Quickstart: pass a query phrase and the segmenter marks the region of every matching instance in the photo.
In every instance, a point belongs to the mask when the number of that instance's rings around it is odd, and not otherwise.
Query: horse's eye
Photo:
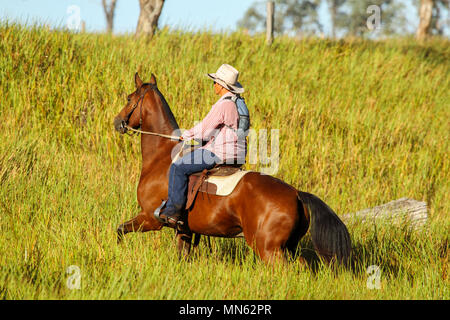
[[[131,100],[130,96],[129,98],[128,96],[127,101],[130,102]]]

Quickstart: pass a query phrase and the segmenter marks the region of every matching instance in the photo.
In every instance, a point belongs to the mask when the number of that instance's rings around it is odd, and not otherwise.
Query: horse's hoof
[[[122,241],[125,234],[123,226],[121,224],[117,230],[117,242],[119,245]]]

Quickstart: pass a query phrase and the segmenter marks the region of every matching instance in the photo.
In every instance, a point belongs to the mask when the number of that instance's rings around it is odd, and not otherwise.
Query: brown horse
[[[346,227],[334,212],[316,196],[298,190],[277,178],[255,172],[250,172],[244,176],[229,196],[208,195],[208,197],[198,197],[186,218],[186,230],[177,233],[179,253],[189,254],[192,233],[220,237],[235,237],[243,234],[247,243],[264,261],[269,262],[280,259],[285,260],[285,251],[295,252],[299,241],[309,229],[314,247],[321,257],[329,261],[335,259],[346,264],[351,250],[350,237]],[[118,231],[119,239],[126,233],[137,231],[143,232],[160,229],[164,226],[154,216],[154,211],[168,195],[168,172],[172,159],[171,154],[178,141],[158,136],[141,134],[142,170],[137,191],[137,199],[142,210],[136,217],[120,225]],[[121,133],[127,132],[127,126],[135,129],[169,135],[174,134],[179,127],[165,99],[157,87],[156,79],[152,73],[150,83],[143,83],[136,72],[135,77],[136,90],[128,96],[128,102],[116,117],[114,123],[115,129]]]

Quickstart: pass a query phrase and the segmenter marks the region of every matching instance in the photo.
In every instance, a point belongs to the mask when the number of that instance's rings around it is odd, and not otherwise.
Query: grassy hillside
[[[8,299],[99,299],[122,298],[165,299],[372,299],[449,299],[448,258],[449,208],[449,88],[450,46],[447,40],[436,40],[421,46],[407,39],[375,42],[277,39],[271,48],[266,47],[263,38],[236,34],[181,33],[163,30],[148,44],[131,37],[87,34],[74,34],[37,27],[30,29],[4,22],[0,26],[0,232],[0,297]],[[122,246],[116,246],[115,227],[137,213],[136,188],[140,171],[140,146],[138,137],[121,136],[113,131],[112,120],[126,102],[126,95],[134,90],[133,74],[138,70],[145,81],[153,72],[182,129],[188,128],[203,117],[217,98],[204,74],[215,71],[223,63],[232,64],[241,71],[240,81],[246,88],[245,98],[250,108],[253,129],[280,129],[280,164],[276,176],[300,189],[317,195],[340,215],[406,197],[427,201],[431,221],[422,232],[410,233],[405,227],[348,225],[354,248],[353,269],[334,271],[320,263],[306,268],[294,263],[274,270],[258,261],[242,240],[213,239],[211,253],[202,242],[197,256],[189,262],[179,261],[175,253],[172,230],[127,236]],[[381,267],[381,289],[371,291],[367,286],[367,267],[374,264]],[[66,269],[71,265],[79,266],[81,273],[81,290],[68,290]],[[301,243],[305,257],[312,251],[307,236]],[[248,165],[247,169],[260,170],[261,165]]]

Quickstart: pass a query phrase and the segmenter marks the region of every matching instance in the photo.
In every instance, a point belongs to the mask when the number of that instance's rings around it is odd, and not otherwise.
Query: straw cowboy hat
[[[218,69],[216,73],[208,73],[207,76],[225,88],[234,93],[239,94],[243,93],[244,89],[241,84],[236,80],[238,80],[239,72],[233,66],[226,64],[222,64]]]

